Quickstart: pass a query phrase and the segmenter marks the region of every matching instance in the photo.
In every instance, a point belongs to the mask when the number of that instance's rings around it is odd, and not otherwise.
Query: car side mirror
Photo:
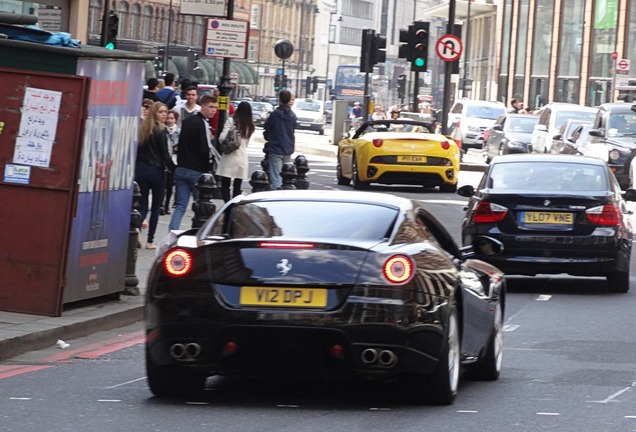
[[[503,126],[499,124],[492,126],[493,131],[494,130],[499,131],[503,131]]]
[[[560,134],[557,134],[553,136],[553,140],[557,140],[557,141],[562,139],[564,137]]]
[[[471,197],[475,195],[475,188],[471,185],[464,185],[457,190],[457,194],[461,196],[470,198]]]
[[[600,129],[593,129],[588,132],[590,136],[597,137],[603,137],[603,131]]]

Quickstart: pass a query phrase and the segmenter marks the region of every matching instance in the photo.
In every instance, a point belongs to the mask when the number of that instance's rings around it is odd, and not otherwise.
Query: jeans
[[[150,209],[150,217],[148,226],[147,243],[153,243],[158,222],[159,212],[159,208],[162,204],[165,187],[165,176],[163,167],[158,167],[139,162],[136,166],[135,179],[139,186],[141,196],[139,200],[141,219],[145,220],[149,211],[149,197],[152,192],[152,203]]]
[[[176,206],[169,225],[169,230],[180,230],[181,220],[187,208],[191,194],[195,201],[198,197],[198,189],[195,187],[200,176],[205,173],[185,168],[177,167],[174,174],[176,202]]]
[[[291,161],[291,155],[280,155],[269,153],[268,156],[269,168],[269,172],[270,190],[276,190],[280,188],[282,184],[282,179],[281,174],[282,168],[284,163]]]

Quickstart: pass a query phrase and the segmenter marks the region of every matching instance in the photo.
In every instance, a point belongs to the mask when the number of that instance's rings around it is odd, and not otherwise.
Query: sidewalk
[[[137,322],[143,319],[143,305],[148,273],[155,258],[155,251],[145,249],[145,232],[142,232],[142,249],[137,250],[136,272],[139,282],[140,295],[134,296],[121,295],[120,300],[104,299],[89,300],[65,306],[61,317],[49,317],[0,311],[0,361],[26,352],[55,345],[58,340],[70,340],[100,331],[112,329]],[[318,143],[304,143],[296,145],[296,153],[299,154],[328,157],[336,161],[337,145]],[[160,216],[155,240],[160,241],[168,232],[168,226],[171,215]],[[263,141],[261,133],[257,133],[251,142],[248,151],[253,157],[262,151]],[[190,205],[183,218],[181,228],[186,229],[191,227],[193,213]],[[462,163],[461,169],[468,171],[484,170],[485,164],[476,163]],[[250,184],[244,181],[243,190],[249,190]],[[479,159],[469,154],[463,159]],[[223,202],[219,200],[215,203],[219,209]],[[253,165],[250,170],[257,169]]]

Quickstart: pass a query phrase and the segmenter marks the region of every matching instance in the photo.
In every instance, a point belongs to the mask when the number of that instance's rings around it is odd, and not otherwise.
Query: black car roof
[[[398,208],[405,206],[412,206],[412,200],[389,194],[384,194],[372,192],[344,191],[304,190],[277,190],[275,191],[257,192],[246,195],[242,195],[236,200],[242,202],[265,201],[301,201],[305,200],[318,201],[329,201],[372,204],[385,205],[389,205]]]

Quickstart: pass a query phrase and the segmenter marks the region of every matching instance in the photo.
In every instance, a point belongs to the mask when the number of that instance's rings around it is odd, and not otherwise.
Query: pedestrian
[[[385,120],[388,118],[387,117],[383,110],[381,106],[380,107],[379,105],[374,107],[374,112],[372,115],[372,120]]]
[[[197,87],[192,81],[187,78],[183,78],[185,79],[182,79],[179,85],[179,91],[177,96],[176,99],[175,107],[179,107],[184,104],[186,103],[186,90],[192,86]]]
[[[169,230],[178,230],[187,207],[191,196],[196,200],[198,196],[197,181],[202,174],[212,172],[213,163],[218,161],[220,157],[213,144],[215,139],[209,125],[209,120],[218,111],[218,103],[216,97],[210,94],[204,94],[200,100],[201,111],[183,121],[178,141],[177,160],[177,166],[174,173],[175,183],[176,207],[169,225]]]
[[[158,87],[158,82],[157,78],[152,77],[147,80],[146,88],[143,92],[143,99],[149,99],[155,102],[160,101],[160,99],[157,95]]]
[[[178,93],[174,86],[175,77],[173,73],[166,73],[164,76],[164,80],[165,86],[158,91],[157,95],[161,101],[167,105],[170,110],[175,106],[177,98]]]
[[[221,194],[224,201],[228,202],[231,197],[235,197],[241,194],[241,190],[242,180],[248,180],[249,161],[247,151],[250,139],[255,129],[253,121],[251,105],[247,102],[240,102],[233,116],[228,118],[220,135],[219,140],[221,143],[235,127],[239,133],[240,139],[240,145],[238,149],[228,154],[221,154],[221,156],[216,173],[221,179]],[[232,182],[232,192],[230,195],[230,185]]]
[[[270,188],[274,190],[279,189],[282,184],[281,172],[283,164],[291,161],[291,156],[294,152],[295,148],[295,138],[294,131],[297,119],[290,106],[292,95],[289,90],[284,89],[279,92],[279,104],[277,108],[272,111],[264,124],[264,137],[266,141],[264,150],[269,166],[269,174]]]
[[[515,98],[514,97],[511,101],[511,107],[508,112],[511,113],[517,114],[521,113],[525,113],[523,102]]]
[[[168,145],[168,151],[176,167],[177,164],[177,157],[178,141],[180,133],[180,128],[177,124],[179,117],[179,113],[172,111],[167,114],[166,122]],[[173,195],[174,183],[174,175],[172,171],[167,170],[165,171],[166,177],[166,185],[165,198],[163,207],[163,213],[162,213],[160,208],[160,214],[169,214],[171,213],[170,208],[170,201]]]
[[[354,102],[351,114],[354,118],[358,118],[363,116],[363,113],[361,105],[359,102]]]
[[[219,134],[218,125],[219,115],[220,111],[217,111],[210,121],[210,124],[212,128],[213,135],[217,138]],[[228,103],[228,116],[226,119],[234,114],[235,110],[234,106],[230,103]],[[213,95],[218,99],[220,96],[220,92],[218,88],[213,89]]]
[[[142,122],[147,116],[150,109],[154,103],[154,101],[150,99],[143,99],[142,101],[140,118]]]
[[[141,217],[144,221],[149,211],[149,204],[150,194],[152,194],[152,202],[150,209],[146,249],[155,249],[154,240],[159,214],[159,209],[162,203],[165,187],[165,169],[174,170],[175,166],[168,152],[165,123],[168,112],[167,106],[160,102],[154,102],[139,129],[137,157],[135,167],[135,180],[139,185],[141,196],[139,201]]]
[[[180,128],[182,124],[183,120],[199,112],[201,107],[197,104],[198,96],[198,90],[196,86],[191,86],[186,89],[185,94],[185,103],[180,104],[175,106],[171,111],[178,113],[178,122],[177,126]]]

